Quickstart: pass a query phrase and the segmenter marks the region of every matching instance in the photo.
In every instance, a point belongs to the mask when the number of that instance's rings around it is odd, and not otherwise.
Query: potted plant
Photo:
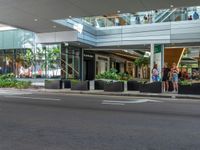
[[[128,80],[131,77],[128,74],[124,73],[117,73],[117,70],[113,68],[111,70],[107,71],[96,76],[96,79],[99,79],[97,80],[95,80],[95,89],[100,89],[105,91],[109,91],[118,92],[124,91],[124,81]]]
[[[123,92],[124,90],[124,82],[122,81],[107,81],[109,82],[105,82],[104,89],[104,91],[109,92]]]
[[[67,79],[62,79],[62,83],[63,83],[65,89],[70,89],[71,87],[71,80]]]
[[[89,81],[85,81],[75,80],[71,80],[71,90],[81,90],[86,91],[90,89],[89,86]]]
[[[194,83],[190,82],[187,80],[182,80],[184,81],[180,81],[179,84],[178,94],[189,94],[200,95],[200,83]]]
[[[104,90],[104,86],[106,81],[102,80],[98,79],[100,80],[95,80],[94,83],[94,89],[97,90]]]
[[[57,79],[58,80],[54,80],[48,79],[50,80],[45,80],[45,88],[48,89],[61,89],[62,88],[62,84],[61,80]]]
[[[127,90],[130,91],[139,91],[141,82],[134,80],[129,80],[127,83]]]
[[[103,73],[98,74],[96,77],[97,80],[95,80],[95,90],[104,90],[105,83],[108,81],[113,80],[118,80],[119,78],[117,72],[117,70],[113,68],[111,69],[110,70]]]
[[[139,90],[140,92],[149,93],[162,93],[162,82],[155,82],[151,83],[144,83],[140,84]]]

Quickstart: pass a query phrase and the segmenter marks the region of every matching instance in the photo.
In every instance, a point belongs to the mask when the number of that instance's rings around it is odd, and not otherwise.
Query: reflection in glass
[[[71,47],[68,49],[67,50],[67,54],[66,52],[67,58],[67,69],[66,67],[67,73],[67,78],[70,79],[80,79],[80,49]]]

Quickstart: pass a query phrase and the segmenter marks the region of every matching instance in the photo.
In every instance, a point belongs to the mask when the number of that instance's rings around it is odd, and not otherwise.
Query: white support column
[[[161,71],[160,69],[161,79],[163,75],[162,73],[162,69],[164,66],[165,61],[164,58],[164,52],[165,54],[164,50],[165,48],[163,43],[162,47],[161,56]]]
[[[151,49],[150,50],[151,54],[150,59],[151,57],[150,62],[150,82],[154,82],[152,80],[152,70],[154,66],[154,44],[151,44]]]

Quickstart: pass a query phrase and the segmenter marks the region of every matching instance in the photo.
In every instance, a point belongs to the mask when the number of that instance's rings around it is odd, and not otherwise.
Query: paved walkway
[[[103,90],[99,90],[81,91],[73,91],[69,89],[57,89],[59,90],[53,89],[46,89],[42,88],[36,89],[15,89],[3,88],[5,89],[0,89],[0,95],[3,94],[18,94],[25,94],[37,92],[42,93],[53,93],[70,94],[80,94],[95,95],[99,95],[116,96],[129,96],[146,97],[151,97],[175,99],[175,98],[180,99],[195,99],[200,100],[200,95],[184,95],[173,93],[158,93],[160,94],[154,93],[141,93],[138,91],[134,91],[116,92],[104,92]]]

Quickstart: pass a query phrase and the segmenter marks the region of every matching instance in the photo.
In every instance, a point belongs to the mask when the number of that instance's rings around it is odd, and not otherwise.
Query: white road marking
[[[102,104],[118,105],[133,104],[143,103],[148,102],[162,102],[157,100],[144,99],[140,99],[138,100],[130,100],[126,101],[128,100],[124,101],[120,101],[108,100],[103,100]]]
[[[20,92],[22,91],[18,92],[14,91],[10,91],[6,90],[8,91],[0,91],[0,95],[29,95],[33,93],[27,92]]]
[[[113,103],[103,102],[102,105],[126,105],[122,103]]]
[[[47,98],[34,97],[30,97],[16,96],[5,96],[3,97],[10,98],[16,98],[25,99],[38,100],[52,101],[60,101],[61,99]]]

